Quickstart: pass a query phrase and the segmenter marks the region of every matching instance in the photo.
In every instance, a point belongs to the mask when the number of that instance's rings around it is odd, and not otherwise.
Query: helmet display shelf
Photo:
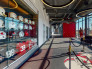
[[[7,9],[9,10],[6,9],[2,9],[4,8],[0,7],[0,53],[1,51],[0,56],[0,61],[1,65],[2,63],[7,61],[7,59],[10,63],[9,64],[14,61],[11,61],[11,58],[15,58],[13,59],[15,60],[22,56],[23,54],[21,55],[20,56],[17,52],[21,51],[21,53],[24,52],[24,54],[30,50],[34,47],[35,42],[33,40],[32,42],[34,35],[35,37],[34,31],[36,34],[36,30],[35,32],[36,28],[34,20],[32,23],[33,18],[32,20],[31,17],[33,15],[29,16],[19,12],[14,9],[13,10],[11,9]],[[7,15],[7,16],[5,15],[6,13]],[[8,10],[7,11],[6,11],[4,10]],[[26,48],[27,46],[27,50]]]

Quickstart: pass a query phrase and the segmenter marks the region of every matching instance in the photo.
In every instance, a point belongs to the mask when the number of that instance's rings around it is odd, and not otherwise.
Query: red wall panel
[[[76,32],[75,31],[75,27],[76,29],[75,24],[74,22],[70,22],[72,23],[67,24],[69,23],[63,23],[63,37],[75,37]]]

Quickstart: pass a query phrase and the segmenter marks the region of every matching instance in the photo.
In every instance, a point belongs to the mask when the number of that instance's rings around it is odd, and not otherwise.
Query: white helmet
[[[31,24],[31,20],[29,20],[29,24]]]
[[[32,26],[29,26],[29,29],[32,30]]]
[[[13,28],[14,30],[16,28],[16,24],[14,22],[10,22],[9,25],[9,29]]]
[[[4,31],[0,31],[0,39],[6,39],[6,33]]]
[[[4,25],[4,21],[0,19],[0,28],[4,28],[5,26]]]
[[[28,19],[26,18],[24,18],[24,22],[27,23],[28,23]]]
[[[19,32],[19,37],[24,37],[24,32],[22,31]]]
[[[16,13],[12,12],[9,12],[9,17],[16,19],[17,19],[17,17]]]
[[[23,28],[23,24],[18,24],[18,29],[22,30]]]
[[[23,21],[23,17],[22,16],[18,16],[18,19],[21,21]]]
[[[35,21],[32,21],[32,24],[35,25]]]
[[[28,29],[28,25],[24,25],[24,29]]]
[[[4,16],[5,14],[5,9],[1,7],[0,8],[0,15]]]

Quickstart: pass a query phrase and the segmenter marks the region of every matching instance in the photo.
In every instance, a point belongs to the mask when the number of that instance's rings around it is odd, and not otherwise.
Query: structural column
[[[87,16],[85,16],[85,36],[87,36]]]

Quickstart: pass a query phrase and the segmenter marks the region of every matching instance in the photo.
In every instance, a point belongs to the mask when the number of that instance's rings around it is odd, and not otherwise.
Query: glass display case
[[[16,10],[18,8],[14,9],[4,8],[3,5],[1,4],[2,7],[0,7],[0,65],[0,69],[2,69],[6,66],[7,66],[16,60],[20,57],[25,54],[30,50],[36,46],[37,46],[38,43],[37,38],[38,38],[37,35],[37,18],[35,21],[34,16],[36,15],[32,15],[33,14],[29,13],[31,15],[26,15],[25,13],[22,13]],[[0,1],[2,2],[4,0]],[[24,10],[23,7],[22,9]]]

